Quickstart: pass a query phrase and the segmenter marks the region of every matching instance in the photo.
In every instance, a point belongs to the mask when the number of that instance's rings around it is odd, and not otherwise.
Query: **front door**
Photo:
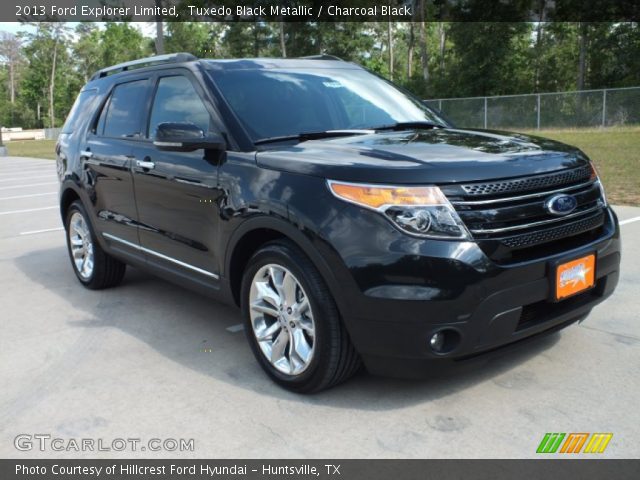
[[[216,201],[219,195],[217,181],[218,169],[216,163],[205,159],[204,149],[193,152],[171,152],[159,150],[151,143],[158,124],[168,122],[189,122],[201,128],[205,133],[211,131],[211,116],[196,88],[193,79],[186,73],[158,77],[150,111],[146,135],[148,141],[135,143],[133,150],[133,172],[137,206],[140,223],[139,239],[149,262],[188,274],[206,282],[218,278],[219,267],[216,249],[218,218]]]

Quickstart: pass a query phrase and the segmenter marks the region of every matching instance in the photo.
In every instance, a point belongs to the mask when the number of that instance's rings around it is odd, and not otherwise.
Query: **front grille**
[[[488,255],[495,259],[504,261],[522,259],[527,250],[572,237],[577,238],[589,235],[602,228],[605,221],[604,205],[600,185],[589,165],[546,174],[497,181],[445,186],[443,190],[474,238]],[[546,202],[555,195],[562,193],[571,195],[578,201],[575,210],[564,216],[555,215],[547,209]]]
[[[522,192],[556,186],[569,184],[582,181],[586,181],[592,176],[592,170],[590,166],[581,167],[552,174],[534,176],[523,178],[487,183],[478,183],[462,185],[462,188],[468,196],[480,196],[514,192]]]
[[[600,227],[604,222],[604,215],[601,211],[587,218],[572,222],[556,227],[525,234],[511,236],[499,240],[504,245],[513,249],[518,249],[549,242],[571,236],[580,234]]]

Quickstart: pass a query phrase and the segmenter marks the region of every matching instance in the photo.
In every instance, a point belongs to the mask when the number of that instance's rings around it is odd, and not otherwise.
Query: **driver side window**
[[[165,122],[180,123],[193,123],[206,133],[210,131],[210,116],[203,102],[189,79],[183,76],[160,77],[153,104],[147,134],[148,138],[153,138],[158,125]]]

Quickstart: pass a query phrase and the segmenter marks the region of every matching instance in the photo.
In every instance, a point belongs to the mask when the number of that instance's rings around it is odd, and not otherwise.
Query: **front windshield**
[[[445,126],[447,122],[416,99],[408,95],[391,84],[364,70],[339,68],[333,69],[257,69],[217,71],[211,75],[226,100],[254,142],[269,138],[332,130],[367,129],[405,122],[426,122]]]

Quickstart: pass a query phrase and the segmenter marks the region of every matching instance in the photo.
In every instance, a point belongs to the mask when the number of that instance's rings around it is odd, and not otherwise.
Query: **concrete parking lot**
[[[499,458],[532,457],[545,432],[613,432],[604,458],[640,458],[640,414],[636,403],[640,397],[640,208],[616,207],[623,224],[623,267],[620,285],[612,298],[595,309],[586,321],[482,364],[418,383],[378,378],[363,373],[346,384],[314,396],[290,394],[271,383],[257,365],[239,328],[239,312],[130,267],[122,285],[112,290],[89,291],[81,287],[70,267],[58,210],[54,161],[8,157],[0,160],[0,458],[107,458],[111,457],[230,458],[274,457],[297,458],[449,458]],[[17,451],[13,441],[18,434],[47,434],[53,437],[103,439],[108,446],[116,438],[194,439],[194,452],[95,452]]]

